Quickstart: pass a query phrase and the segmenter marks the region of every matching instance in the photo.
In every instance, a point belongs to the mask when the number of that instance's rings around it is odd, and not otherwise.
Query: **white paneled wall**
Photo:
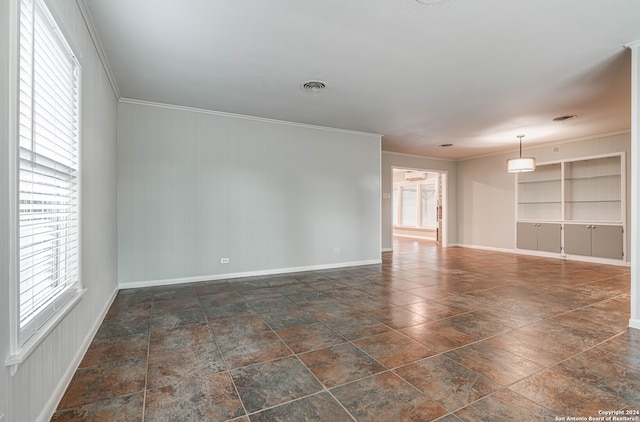
[[[49,419],[95,330],[98,326],[117,289],[116,145],[117,121],[117,102],[75,1],[67,0],[46,0],[48,4],[75,52],[82,67],[82,97],[81,101],[83,173],[82,178],[82,246],[83,260],[82,279],[87,292],[77,305],[18,370],[12,378],[6,368],[0,369],[0,414],[5,414],[3,422],[29,422]],[[9,233],[7,201],[2,200],[0,204],[0,266],[2,273],[0,287],[0,351],[3,363],[9,353],[10,342],[9,323]],[[9,55],[3,53],[0,57],[0,98],[0,138],[0,197],[7,198],[9,181],[8,150],[9,122],[16,117],[11,115],[10,94],[17,89],[5,76],[11,69],[7,61]],[[0,51],[12,51],[10,25],[12,11],[17,11],[18,0],[5,0],[0,2]]]
[[[122,287],[129,287],[261,273],[380,262],[380,136],[138,102],[124,101],[118,107],[118,240],[119,281]],[[220,258],[229,258],[229,264],[221,264]]]

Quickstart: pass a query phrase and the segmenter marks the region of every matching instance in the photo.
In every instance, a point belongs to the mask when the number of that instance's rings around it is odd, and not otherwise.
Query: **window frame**
[[[422,185],[434,184],[436,192],[436,197],[438,194],[438,186],[437,179],[431,178],[415,181],[393,182],[393,193],[397,195],[397,198],[392,198],[392,203],[397,207],[393,210],[398,219],[394,218],[394,222],[393,227],[400,229],[425,230],[433,230],[437,228],[437,214],[436,217],[436,224],[433,226],[423,226],[422,215],[422,201],[421,197],[422,189]],[[402,219],[403,207],[403,203],[402,199],[403,191],[402,187],[409,187],[407,186],[416,187],[416,226],[404,225]]]
[[[80,301],[86,291],[82,283],[82,112],[82,68],[74,50],[68,41],[69,37],[62,31],[58,21],[44,0],[12,0],[10,6],[10,49],[9,53],[10,69],[10,87],[9,110],[11,118],[9,120],[9,231],[10,236],[9,243],[10,323],[11,347],[10,354],[5,363],[13,377],[19,367],[48,336],[51,332]],[[37,13],[49,29],[47,36],[55,40],[55,49],[73,61],[75,98],[76,102],[74,116],[77,126],[75,135],[77,164],[75,182],[76,217],[77,225],[77,274],[72,283],[65,288],[37,313],[41,318],[36,330],[26,338],[23,337],[20,319],[20,294],[21,290],[20,267],[21,252],[20,247],[20,130],[21,94],[20,75],[22,41],[20,32],[22,7],[25,1],[32,2],[34,20]],[[42,319],[43,313],[50,313],[48,317]],[[32,73],[29,77],[33,83],[34,77]],[[32,58],[35,53],[31,51]]]

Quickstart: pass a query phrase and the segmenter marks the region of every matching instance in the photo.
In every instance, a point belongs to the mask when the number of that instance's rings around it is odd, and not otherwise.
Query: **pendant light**
[[[524,172],[528,172],[535,171],[536,165],[534,157],[522,157],[522,138],[526,135],[518,135],[520,146],[520,151],[519,158],[513,158],[507,160],[507,172],[512,173]]]

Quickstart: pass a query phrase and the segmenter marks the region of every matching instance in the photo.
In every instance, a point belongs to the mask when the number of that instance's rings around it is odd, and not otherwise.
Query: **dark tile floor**
[[[565,417],[599,417],[603,411],[640,411],[640,331],[628,330],[630,281],[628,268],[522,256],[459,248],[441,249],[428,242],[397,239],[392,253],[384,253],[382,265],[120,291],[64,396],[52,421],[373,421],[533,421],[553,421]]]

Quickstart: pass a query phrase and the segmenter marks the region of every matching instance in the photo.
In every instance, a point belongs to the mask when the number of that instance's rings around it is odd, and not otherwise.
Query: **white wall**
[[[48,420],[54,409],[92,336],[92,332],[101,322],[103,313],[117,289],[116,218],[116,113],[117,103],[75,2],[68,0],[47,0],[54,14],[75,51],[82,66],[82,157],[83,161],[82,188],[82,277],[84,285],[88,290],[80,302],[18,370],[12,378],[6,368],[0,368],[0,414],[5,413],[4,422]],[[7,198],[9,185],[8,124],[16,116],[10,115],[9,94],[18,88],[9,84],[8,52],[14,50],[10,43],[10,5],[17,5],[17,0],[0,0],[0,72],[3,76],[0,80],[0,163],[0,198]],[[0,353],[3,363],[10,351],[9,314],[9,211],[7,201],[3,199],[0,203],[0,267],[2,283],[0,283]]]
[[[118,185],[119,283],[124,287],[207,279],[251,273],[277,272],[310,267],[321,267],[380,262],[380,136],[319,128],[190,109],[124,101],[118,106]],[[224,256],[230,259],[229,265],[219,263]],[[332,253],[335,248],[341,249],[339,254]]]
[[[382,152],[382,189],[383,195],[388,194],[388,197],[381,199],[382,203],[382,244],[383,250],[391,250],[393,233],[392,219],[393,215],[392,208],[393,176],[393,168],[419,169],[446,173],[447,177],[447,204],[445,210],[447,214],[447,239],[449,244],[455,244],[457,241],[457,198],[455,193],[457,176],[457,164],[455,161],[435,159],[426,157],[388,152]]]
[[[0,80],[0,199],[0,252],[0,358],[6,358],[10,352],[10,335],[9,314],[8,310],[10,305],[9,284],[9,215],[8,202],[3,199],[9,196],[8,186],[9,168],[8,154],[9,120],[9,93],[11,89],[8,77],[10,67],[8,54],[10,42],[10,1],[0,1],[0,52],[0,75],[4,75]],[[0,368],[0,415],[5,415],[5,420],[9,421],[9,372],[4,368]]]
[[[630,258],[631,262],[631,315],[629,326],[636,329],[640,329],[640,239],[640,171],[638,167],[640,164],[640,40],[637,40],[628,46],[632,51],[632,90],[631,94],[632,98],[631,133],[631,160],[632,165],[631,178],[631,206],[633,213],[630,218],[631,222],[631,230],[630,232],[632,237]]]
[[[458,162],[458,183],[457,187],[458,209],[458,244],[509,250],[515,249],[515,175],[506,172],[506,160],[518,155],[516,150],[512,153],[462,161]],[[523,150],[523,156],[534,156],[539,163],[570,159],[624,151],[626,159],[627,195],[627,226],[624,231],[629,234],[630,199],[630,133],[623,133],[584,140],[557,144]],[[631,236],[627,235],[627,250],[629,250]]]

